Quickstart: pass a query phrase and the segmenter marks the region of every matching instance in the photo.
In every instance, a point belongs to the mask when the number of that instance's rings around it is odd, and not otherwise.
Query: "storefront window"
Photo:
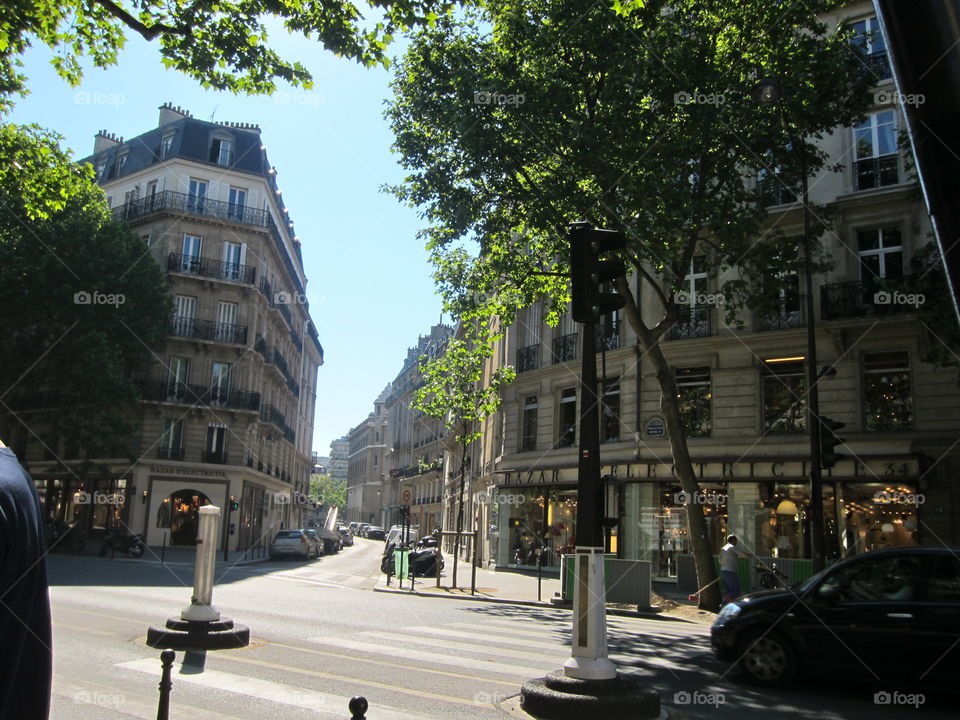
[[[497,515],[500,519],[500,544],[509,546],[509,554],[505,561],[508,566],[535,567],[537,562],[537,549],[543,546],[543,568],[559,568],[561,555],[573,552],[575,543],[574,530],[576,515],[576,488],[541,487],[498,488],[500,501]],[[508,518],[505,524],[501,520]]]

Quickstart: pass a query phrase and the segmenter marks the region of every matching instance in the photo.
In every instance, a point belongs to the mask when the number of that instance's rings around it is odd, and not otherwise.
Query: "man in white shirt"
[[[731,534],[727,538],[727,544],[722,547],[719,553],[720,575],[723,588],[723,603],[731,602],[741,595],[737,570],[737,558],[744,554],[737,552],[736,546],[738,542],[737,536]]]

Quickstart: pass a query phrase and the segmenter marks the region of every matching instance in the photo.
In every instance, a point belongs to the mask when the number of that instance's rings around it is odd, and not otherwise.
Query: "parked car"
[[[348,528],[354,536],[358,535],[360,530],[361,522],[349,522]]]
[[[711,643],[718,659],[735,662],[748,679],[767,686],[781,683],[805,671],[848,677],[855,673],[903,683],[945,681],[955,683],[960,675],[960,551],[933,547],[903,547],[872,551],[838,563],[795,587],[752,592],[724,606],[711,628]]]
[[[378,540],[384,540],[386,536],[386,533],[383,527],[379,526],[374,526],[370,525],[366,530],[365,536],[367,539]]]
[[[403,537],[403,527],[399,525],[393,525],[390,529],[386,536],[385,541],[387,545],[392,544],[398,544]],[[411,543],[416,543],[419,539],[419,530],[418,526],[410,526],[407,540]]]
[[[362,523],[359,527],[358,533],[360,537],[367,538],[366,531],[371,525],[366,523]]]
[[[286,529],[278,531],[269,549],[269,558],[273,560],[283,557],[299,557],[305,559],[315,558],[322,554],[320,542],[315,530],[309,529]]]
[[[341,536],[341,541],[343,546],[345,547],[354,546],[354,536],[348,527],[342,527],[338,530]]]

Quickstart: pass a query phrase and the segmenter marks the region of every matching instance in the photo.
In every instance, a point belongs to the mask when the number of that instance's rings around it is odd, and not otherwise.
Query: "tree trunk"
[[[457,572],[461,539],[461,534],[463,530],[465,478],[467,445],[462,443],[462,450],[458,498],[458,506],[456,528],[456,534],[454,542],[454,550],[452,584],[454,588],[458,588],[457,581]],[[439,567],[437,571],[439,575]]]
[[[697,497],[701,492],[690,457],[677,400],[676,386],[672,368],[664,355],[658,342],[649,347],[644,347],[654,364],[662,399],[661,403],[671,447],[675,470],[683,490],[691,498]],[[698,608],[715,612],[720,608],[721,594],[711,545],[708,536],[702,504],[688,500],[686,504],[686,514],[697,574],[698,586],[701,591],[698,597]]]

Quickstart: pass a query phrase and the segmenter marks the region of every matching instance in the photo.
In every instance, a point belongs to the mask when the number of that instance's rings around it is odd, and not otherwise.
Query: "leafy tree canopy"
[[[328,506],[336,506],[341,509],[345,509],[347,502],[347,487],[344,481],[334,479],[330,476],[325,474],[311,474],[310,481],[309,497],[313,500]]]
[[[137,0],[10,0],[0,5],[0,109],[11,94],[23,93],[27,82],[20,57],[34,42],[46,45],[56,53],[53,63],[59,75],[75,86],[82,77],[81,57],[88,56],[96,68],[117,64],[119,55],[131,31],[149,41],[158,40],[164,64],[197,79],[203,86],[235,92],[270,93],[277,79],[310,88],[312,76],[299,61],[283,58],[268,44],[267,19],[277,20],[287,32],[317,39],[328,50],[367,65],[388,64],[387,47],[399,31],[433,22],[453,5],[445,0],[367,0],[363,4],[374,17],[368,20],[357,5],[347,0]]]
[[[0,391],[0,425],[7,436],[14,432],[38,437],[53,450],[58,437],[85,449],[90,457],[112,457],[128,452],[133,429],[131,410],[136,408],[140,396],[129,374],[155,359],[154,350],[163,346],[172,305],[163,274],[140,237],[113,220],[101,189],[58,148],[56,137],[34,127],[0,126],[0,151],[11,160],[6,173],[0,174],[0,306],[8,310],[0,316],[0,360],[4,384]]]

